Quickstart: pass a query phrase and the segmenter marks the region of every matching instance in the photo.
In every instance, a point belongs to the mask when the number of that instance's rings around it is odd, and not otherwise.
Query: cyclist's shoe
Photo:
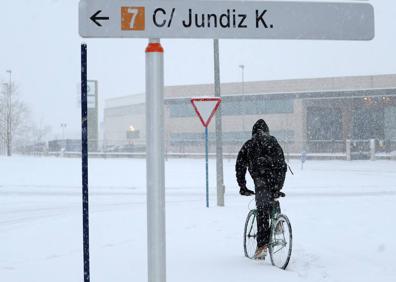
[[[257,260],[264,260],[267,254],[267,245],[264,245],[264,246],[257,248],[255,253],[254,258]]]

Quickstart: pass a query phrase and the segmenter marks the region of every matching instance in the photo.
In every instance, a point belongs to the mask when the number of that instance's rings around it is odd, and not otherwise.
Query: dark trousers
[[[255,196],[257,211],[257,227],[258,231],[257,236],[257,246],[258,248],[269,243],[270,235],[270,229],[269,222],[272,205],[272,195],[271,188],[263,181],[255,180]]]

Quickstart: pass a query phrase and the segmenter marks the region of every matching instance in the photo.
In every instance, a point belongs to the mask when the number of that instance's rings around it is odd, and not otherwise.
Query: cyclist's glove
[[[278,191],[277,191],[273,193],[273,198],[276,199],[281,197],[285,197],[285,193]]]
[[[239,195],[246,196],[250,196],[256,194],[251,190],[250,190],[246,187],[241,187],[239,193],[241,194]]]

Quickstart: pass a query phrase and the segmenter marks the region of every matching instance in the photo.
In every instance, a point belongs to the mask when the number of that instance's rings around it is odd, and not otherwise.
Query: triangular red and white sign
[[[215,97],[201,97],[199,98],[193,98],[192,97],[191,102],[200,120],[204,127],[208,127],[209,124],[211,120],[219,106],[221,102],[221,98]]]

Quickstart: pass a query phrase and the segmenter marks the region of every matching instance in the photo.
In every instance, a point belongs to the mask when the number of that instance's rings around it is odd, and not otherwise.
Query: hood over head
[[[269,133],[269,128],[265,121],[263,119],[259,119],[254,125],[252,131],[252,135],[253,137],[257,134],[259,130],[263,132],[264,133]]]

